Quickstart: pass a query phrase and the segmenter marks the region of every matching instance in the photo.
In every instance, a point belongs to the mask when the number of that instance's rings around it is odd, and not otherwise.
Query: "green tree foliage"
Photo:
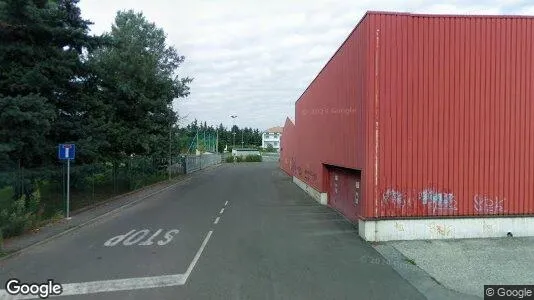
[[[14,162],[23,167],[39,166],[50,162],[55,156],[55,145],[61,141],[75,141],[88,133],[82,127],[80,121],[83,114],[83,98],[79,96],[86,88],[86,78],[90,73],[82,54],[84,50],[91,50],[101,43],[101,39],[88,35],[89,22],[81,18],[77,0],[5,0],[0,3],[0,98],[0,160]]]
[[[223,152],[227,145],[229,152],[233,145],[234,133],[236,133],[235,140],[236,148],[241,146],[241,140],[243,136],[244,147],[259,148],[262,143],[262,138],[260,130],[246,127],[244,128],[240,128],[235,125],[230,128],[226,128],[222,123],[216,127],[212,126],[208,126],[206,122],[199,122],[196,119],[189,124],[174,131],[177,136],[173,141],[177,148],[182,149],[181,153],[193,152],[195,150],[197,131],[199,138],[199,148],[201,145],[203,150],[212,148],[208,146],[213,144],[218,134],[218,146],[217,151],[221,153]]]
[[[111,153],[116,157],[130,154],[145,155],[149,154],[160,155],[167,152],[171,127],[177,120],[177,115],[172,109],[173,99],[187,97],[189,93],[189,88],[187,84],[191,82],[192,78],[179,78],[176,74],[176,70],[184,60],[173,47],[167,45],[165,32],[148,21],[141,13],[130,11],[118,12],[110,33],[111,45],[101,48],[91,57],[91,61],[97,70],[99,81],[98,85],[104,105],[109,108],[108,112],[109,132],[108,141],[110,145],[106,152]]]
[[[94,178],[87,174],[89,163],[100,161],[105,165],[113,158],[133,154],[167,157],[172,136],[182,138],[176,123],[177,117],[172,108],[172,100],[188,96],[191,79],[178,77],[176,71],[185,58],[167,44],[164,31],[147,21],[143,15],[132,11],[118,12],[112,30],[104,36],[89,35],[90,21],[82,19],[77,0],[0,0],[0,231],[4,230],[4,235],[17,234],[39,219],[44,209],[52,209],[59,200],[51,191],[56,191],[62,174],[56,165],[58,143],[74,142],[78,148],[75,164],[78,172],[74,178]],[[157,165],[164,165],[167,160],[160,160]],[[84,185],[75,180],[71,185]]]

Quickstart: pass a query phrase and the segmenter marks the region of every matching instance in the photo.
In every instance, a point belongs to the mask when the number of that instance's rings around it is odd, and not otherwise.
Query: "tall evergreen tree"
[[[171,107],[174,99],[185,97],[189,94],[189,88],[187,84],[191,82],[191,78],[180,78],[176,75],[176,71],[185,58],[179,55],[173,47],[167,45],[166,36],[163,30],[147,20],[143,15],[130,10],[118,12],[110,34],[112,45],[99,50],[92,58],[99,71],[99,85],[106,105],[110,107],[111,125],[109,138],[110,146],[109,152],[116,156],[135,154],[142,155],[164,155],[169,141],[169,132],[171,124],[177,123],[177,116]]]
[[[74,141],[82,135],[80,120],[82,103],[80,93],[83,89],[84,81],[88,73],[82,55],[82,51],[97,47],[101,41],[97,38],[88,35],[89,22],[81,18],[76,0],[5,0],[0,3],[0,98],[0,159],[8,160],[25,167],[44,165],[56,157],[55,145],[61,141]]]

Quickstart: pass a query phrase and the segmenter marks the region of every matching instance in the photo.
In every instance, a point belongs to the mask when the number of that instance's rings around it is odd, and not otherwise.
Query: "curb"
[[[91,224],[105,217],[113,214],[139,203],[140,202],[169,189],[179,184],[187,182],[192,178],[184,178],[184,179],[170,185],[164,188],[144,196],[138,199],[122,205],[112,210],[100,215],[94,217],[80,224],[76,225],[42,240],[31,244],[18,250],[12,252],[2,257],[0,257],[0,261],[3,261],[15,256],[23,253],[23,252],[35,247],[46,243],[67,234],[81,228]],[[139,192],[139,190],[129,193]],[[124,196],[128,196],[125,193]]]

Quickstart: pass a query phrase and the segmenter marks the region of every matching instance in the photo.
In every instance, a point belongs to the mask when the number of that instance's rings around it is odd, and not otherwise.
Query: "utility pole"
[[[233,132],[233,128],[235,125],[235,118],[237,118],[237,115],[232,115],[231,117],[233,120],[232,132],[233,134],[233,148],[235,148],[235,138],[236,132]]]
[[[172,130],[173,124],[172,119],[173,121],[172,115],[170,115],[169,126],[169,136],[168,157],[168,180],[170,180],[172,176],[171,168],[172,164]],[[172,103],[171,103],[168,108],[171,112],[173,112],[173,108]]]
[[[171,173],[172,157],[172,123],[170,123],[169,130],[169,154],[168,171],[168,178],[170,181],[171,177]]]
[[[244,148],[244,142],[243,137],[244,133],[244,129],[240,130],[242,131],[242,148]]]

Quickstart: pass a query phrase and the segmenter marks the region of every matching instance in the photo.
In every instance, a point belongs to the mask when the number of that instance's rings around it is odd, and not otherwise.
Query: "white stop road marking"
[[[125,234],[118,235],[107,240],[104,244],[104,246],[109,247],[118,246],[122,241],[122,245],[127,246],[134,246],[132,245],[148,246],[153,245],[155,238],[163,232],[163,229],[159,229],[152,234],[148,239],[144,240],[150,233],[150,230],[146,229],[138,230],[132,230]],[[160,239],[155,243],[159,246],[163,246],[169,244],[172,240],[175,235],[179,233],[179,229],[171,229],[166,232],[161,239]]]
[[[209,240],[213,232],[214,231],[209,231],[202,244],[193,259],[188,268],[184,274],[178,274],[157,276],[149,277],[129,278],[113,280],[97,281],[62,284],[63,292],[60,296],[88,294],[119,291],[143,289],[184,285],[187,281],[201,255]],[[21,295],[13,296],[8,294],[6,290],[0,288],[0,299],[38,299],[40,298],[32,295]]]

